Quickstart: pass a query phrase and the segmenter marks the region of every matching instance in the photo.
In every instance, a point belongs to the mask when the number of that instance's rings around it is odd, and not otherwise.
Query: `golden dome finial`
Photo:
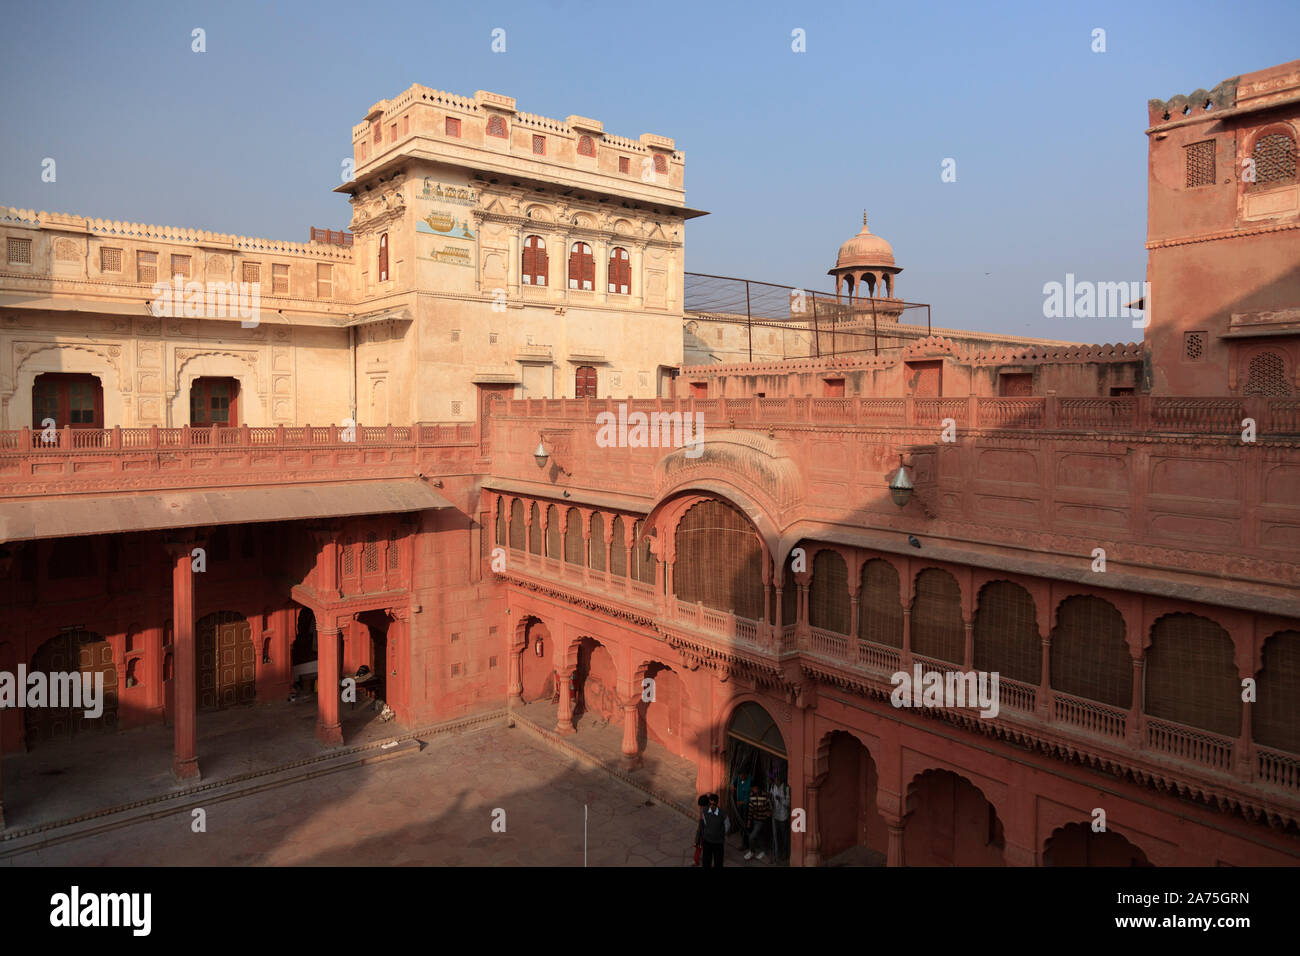
[[[863,211],[863,226],[866,227],[867,225],[867,213],[865,209]]]

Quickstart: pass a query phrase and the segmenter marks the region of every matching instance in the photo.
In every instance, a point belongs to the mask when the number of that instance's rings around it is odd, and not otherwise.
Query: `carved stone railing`
[[[946,418],[965,428],[1028,431],[1082,431],[1225,435],[1242,431],[1244,418],[1252,418],[1261,437],[1300,436],[1300,401],[1289,399],[1182,398],[1142,396],[1088,397],[1031,396],[1022,398],[1000,397],[908,398],[805,398],[508,399],[501,410],[504,416],[594,419],[597,414],[626,405],[628,413],[701,412],[707,423],[754,426],[787,425],[939,427]]]
[[[0,498],[48,496],[72,491],[109,492],[125,487],[136,490],[309,481],[357,480],[373,477],[410,476],[443,463],[467,464],[478,444],[477,423],[428,423],[409,426],[321,426],[133,428],[87,429],[67,427],[47,430],[26,428],[0,431]]]

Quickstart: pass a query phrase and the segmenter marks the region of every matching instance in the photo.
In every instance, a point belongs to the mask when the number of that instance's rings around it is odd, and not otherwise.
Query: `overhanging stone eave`
[[[409,512],[453,507],[451,503],[418,478],[187,491],[161,491],[112,495],[68,495],[0,501],[0,543],[51,538],[293,520]]]

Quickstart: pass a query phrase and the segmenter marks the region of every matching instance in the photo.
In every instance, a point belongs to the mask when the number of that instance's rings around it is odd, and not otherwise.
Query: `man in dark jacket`
[[[714,793],[709,795],[708,807],[703,812],[700,831],[703,848],[703,865],[705,867],[723,867],[723,855],[728,822],[720,808],[718,795]]]

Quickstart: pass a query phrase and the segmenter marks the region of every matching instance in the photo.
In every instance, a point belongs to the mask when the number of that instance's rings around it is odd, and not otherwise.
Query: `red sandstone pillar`
[[[556,671],[556,686],[559,696],[557,718],[556,733],[564,735],[577,733],[573,720],[573,697],[571,689],[574,670],[570,668]]]
[[[1249,781],[1253,778],[1252,713],[1252,702],[1242,700],[1241,733],[1235,747],[1235,772],[1239,779]],[[1245,674],[1242,679],[1255,676],[1252,674]]]
[[[825,775],[824,774],[811,783],[806,788],[807,805],[805,843],[804,865],[811,867],[821,866],[818,802],[819,804],[818,791]]]
[[[1144,658],[1132,658],[1132,700],[1128,718],[1127,735],[1129,746],[1135,749],[1141,749],[1144,745],[1141,723],[1141,710],[1143,691],[1143,676]]]
[[[965,635],[964,648],[963,669],[970,672],[973,668],[973,622],[967,620],[964,624]]]
[[[340,690],[340,631],[336,622],[331,622],[329,627],[323,622],[317,621],[318,650],[318,718],[316,730],[317,739],[327,746],[340,746],[343,742],[339,712]]]
[[[173,684],[175,701],[173,774],[179,780],[199,779],[200,773],[197,760],[196,683],[196,660],[194,628],[194,603],[191,540],[175,542],[171,550],[173,562],[173,613],[174,631]]]
[[[887,842],[886,865],[890,867],[900,867],[905,866],[904,842],[904,820],[889,815],[885,820],[887,831]]]
[[[509,672],[508,681],[508,701],[510,706],[520,706],[522,702],[522,685],[520,659],[520,655],[524,647],[523,643],[510,645],[508,653]]]
[[[622,751],[623,765],[625,769],[634,769],[642,764],[639,749],[639,740],[640,710],[634,695],[633,702],[624,704],[624,723],[622,745]]]
[[[903,609],[903,628],[901,658],[902,669],[910,673],[912,669],[911,630],[911,607],[906,605]]]
[[[1050,639],[1042,639],[1041,645],[1040,680],[1038,690],[1036,709],[1039,717],[1045,720],[1050,720],[1052,716],[1052,709],[1050,695]]]

